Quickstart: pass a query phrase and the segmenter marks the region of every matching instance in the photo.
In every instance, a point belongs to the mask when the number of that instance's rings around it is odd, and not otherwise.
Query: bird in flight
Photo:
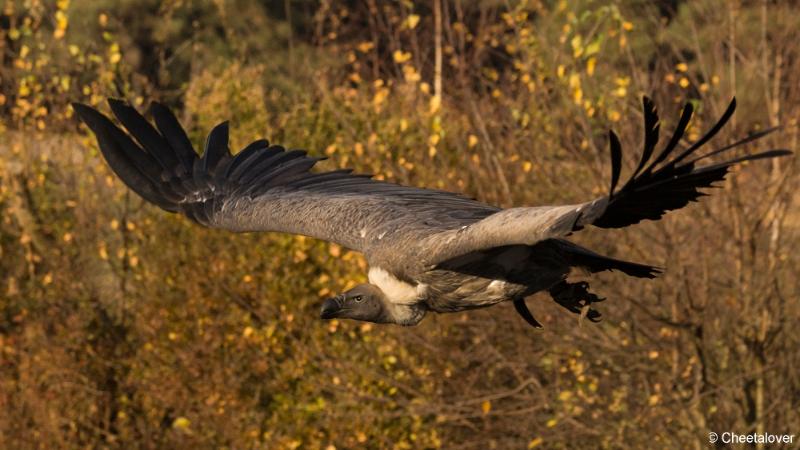
[[[611,178],[609,194],[585,203],[556,206],[519,207],[503,209],[446,191],[409,187],[382,181],[346,169],[312,173],[311,168],[321,159],[259,139],[232,156],[228,146],[228,122],[219,123],[208,135],[203,155],[199,156],[175,116],[164,106],[155,102],[150,109],[155,127],[129,104],[109,98],[109,107],[126,132],[97,110],[81,103],[72,104],[77,115],[94,133],[106,162],[125,184],[144,199],[170,212],[181,213],[201,225],[238,232],[270,231],[299,234],[336,243],[364,254],[369,264],[368,281],[321,303],[321,319],[341,318],[404,325],[417,325],[429,311],[440,313],[463,311],[511,301],[519,315],[534,327],[541,327],[524,302],[527,295],[546,290],[555,301],[571,312],[595,321],[601,316],[591,305],[603,299],[590,291],[587,281],[571,282],[567,276],[575,269],[591,273],[613,270],[638,278],[653,278],[660,273],[660,268],[603,256],[566,240],[567,236],[590,225],[601,228],[619,228],[662,217],[667,211],[679,209],[705,195],[699,190],[723,179],[731,166],[741,162],[787,155],[792,152],[778,149],[701,164],[705,160],[767,135],[771,128],[697,157],[697,151],[719,132],[735,111],[735,98],[719,120],[704,136],[684,149],[678,149],[694,108],[687,103],[671,137],[657,153],[660,124],[653,102],[644,97],[644,145],[640,161],[630,177],[618,190],[622,156],[620,140],[610,131]]]

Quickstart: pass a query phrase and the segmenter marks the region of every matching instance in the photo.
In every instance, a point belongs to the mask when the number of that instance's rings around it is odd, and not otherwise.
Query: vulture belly
[[[426,285],[426,302],[428,309],[438,312],[453,312],[490,306],[500,302],[524,297],[549,288],[566,277],[570,269],[569,264],[556,248],[546,245],[510,246],[493,248],[485,251],[475,252],[453,259],[422,275],[419,280]]]

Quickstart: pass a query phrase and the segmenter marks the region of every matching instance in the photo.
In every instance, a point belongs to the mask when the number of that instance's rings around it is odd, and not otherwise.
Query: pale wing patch
[[[487,286],[487,291],[492,292],[501,293],[501,294],[505,292],[506,284],[504,281],[500,280],[494,280]]]

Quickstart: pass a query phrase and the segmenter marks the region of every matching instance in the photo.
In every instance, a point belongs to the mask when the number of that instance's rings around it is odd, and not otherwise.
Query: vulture
[[[111,111],[125,131],[96,109],[80,103],[73,104],[74,112],[93,131],[106,162],[121,180],[139,196],[169,212],[180,213],[201,225],[238,232],[269,231],[298,234],[329,241],[364,254],[369,265],[368,281],[321,303],[321,319],[339,318],[407,326],[418,324],[428,312],[445,313],[481,308],[508,301],[531,326],[541,327],[526,305],[525,297],[544,290],[560,305],[583,318],[596,322],[601,316],[591,305],[604,299],[590,291],[587,281],[572,282],[568,276],[575,269],[587,274],[615,270],[632,277],[652,279],[662,271],[657,267],[604,256],[564,239],[590,225],[600,228],[619,228],[662,217],[667,211],[679,209],[705,195],[699,189],[713,187],[736,163],[790,155],[790,150],[778,149],[719,159],[722,154],[762,137],[775,129],[762,130],[731,144],[698,156],[698,150],[717,134],[735,112],[735,98],[715,125],[694,144],[681,143],[694,109],[690,103],[684,107],[674,132],[658,152],[660,123],[652,100],[643,98],[644,146],[638,163],[626,183],[619,185],[622,162],[621,144],[615,132],[609,131],[611,178],[607,195],[584,203],[570,205],[500,208],[451,192],[398,185],[345,169],[322,172],[310,170],[322,158],[308,156],[306,151],[274,145],[261,138],[233,155],[228,147],[229,127],[226,121],[211,129],[200,157],[176,118],[162,103],[151,104],[152,124],[124,100],[108,99]]]

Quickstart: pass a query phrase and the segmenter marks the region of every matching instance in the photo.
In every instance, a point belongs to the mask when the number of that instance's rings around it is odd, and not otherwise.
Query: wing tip
[[[85,123],[87,123],[87,119],[89,115],[91,115],[97,111],[94,108],[86,104],[79,102],[71,102],[70,105],[75,113],[76,113],[79,119]]]
[[[620,140],[613,130],[609,130],[609,141],[610,153],[612,168],[612,175],[609,193],[609,197],[613,196],[621,174],[621,165],[622,153]]]

